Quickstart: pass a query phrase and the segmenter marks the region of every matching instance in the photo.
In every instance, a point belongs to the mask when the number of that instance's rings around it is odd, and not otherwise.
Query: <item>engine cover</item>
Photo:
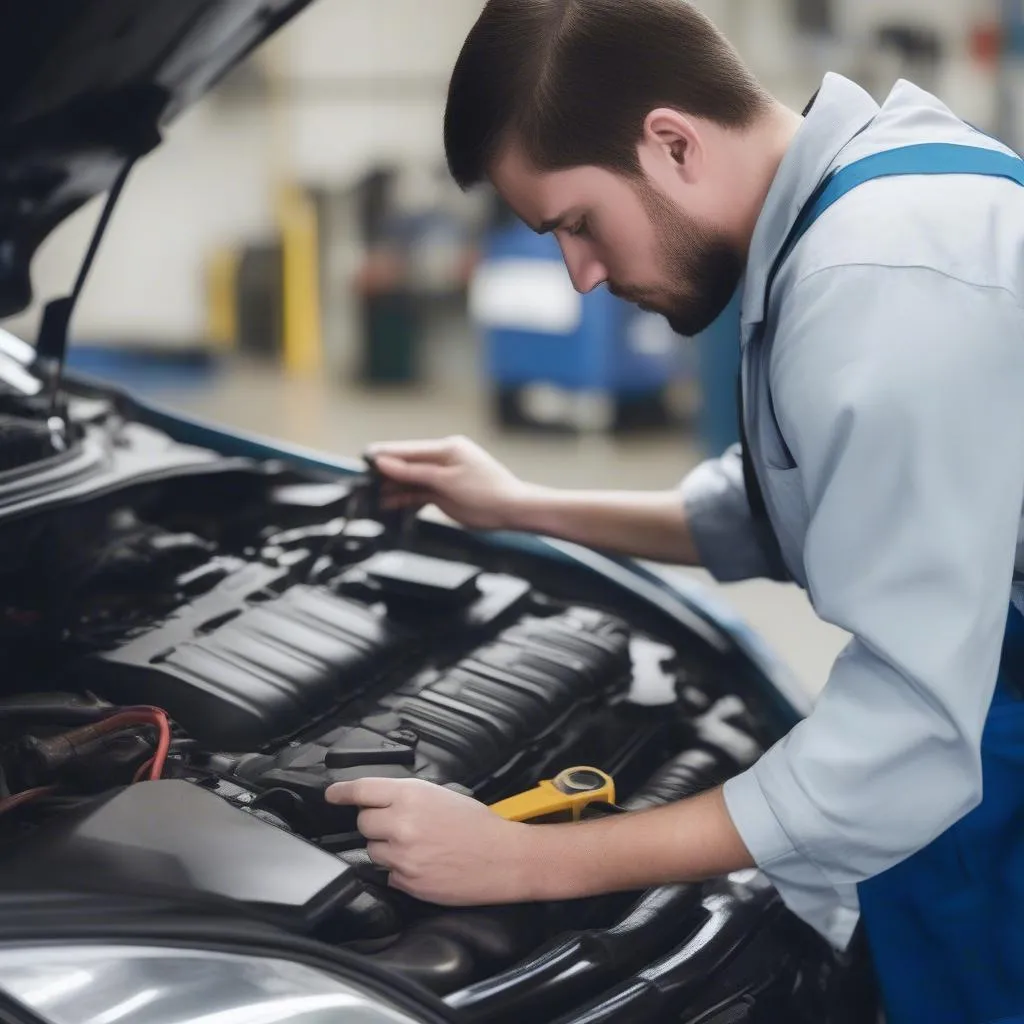
[[[395,690],[348,709],[345,722],[312,742],[290,745],[276,755],[258,755],[215,764],[262,791],[282,789],[301,796],[307,813],[305,827],[312,835],[351,828],[350,812],[325,804],[321,794],[328,784],[367,776],[418,777],[445,784],[455,783],[473,790],[496,789],[525,768],[524,778],[531,778],[539,752],[569,745],[591,722],[587,707],[605,709],[630,688],[629,630],[622,621],[594,610],[573,608],[547,619],[528,618],[447,668],[426,670]]]
[[[446,607],[443,624],[426,609],[390,602],[379,590],[346,576],[338,585],[360,595],[348,598],[325,587],[295,582],[295,573],[287,566],[235,559],[188,574],[208,591],[193,596],[163,620],[131,632],[110,649],[85,657],[70,668],[69,686],[89,689],[122,704],[151,703],[166,709],[187,732],[209,750],[256,751],[274,747],[359,696],[388,670],[407,663],[417,651],[439,645],[447,635],[471,639],[524,598],[530,587],[523,581],[496,574],[481,574],[460,607]]]
[[[119,648],[89,657],[74,670],[74,681],[121,703],[150,703],[165,708],[189,733],[205,745],[236,750],[256,750],[299,729],[343,698],[354,696],[398,645],[398,637],[385,618],[358,604],[339,599],[326,590],[296,585],[277,595],[272,590],[287,574],[279,568],[253,562],[232,574],[211,591],[177,610],[164,622],[131,638]]]

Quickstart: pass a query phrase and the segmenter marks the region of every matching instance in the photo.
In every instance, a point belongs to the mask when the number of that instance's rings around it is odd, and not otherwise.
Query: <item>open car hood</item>
[[[0,67],[0,317],[12,316],[32,303],[30,263],[39,245],[56,226],[89,199],[110,189],[127,161],[147,153],[159,144],[163,127],[208,90],[227,71],[311,1],[307,0],[143,0],[6,0],[0,4],[0,23],[5,55]]]

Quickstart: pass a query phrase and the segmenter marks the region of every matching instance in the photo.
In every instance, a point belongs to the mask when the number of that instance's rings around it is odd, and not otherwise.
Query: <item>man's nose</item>
[[[585,253],[562,251],[574,289],[583,294],[589,293],[607,281],[608,275],[606,267],[597,259]]]

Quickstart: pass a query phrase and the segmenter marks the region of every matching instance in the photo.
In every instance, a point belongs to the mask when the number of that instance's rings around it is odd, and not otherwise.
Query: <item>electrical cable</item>
[[[159,737],[156,752],[151,762],[150,780],[156,780],[161,777],[170,748],[171,734],[168,714],[160,708],[146,706],[124,709],[92,727],[100,734],[106,734],[127,726],[143,724],[154,725],[158,730]]]
[[[63,744],[63,756],[70,759],[76,756],[75,748],[95,741],[99,738],[132,726],[147,725],[157,729],[158,739],[156,750],[150,762],[150,781],[161,777],[171,745],[171,730],[169,717],[163,709],[150,706],[123,707],[102,720],[80,728],[54,740]]]
[[[155,755],[137,770],[135,781],[140,781],[146,766],[150,769],[149,780],[153,781],[161,779],[171,744],[171,733],[169,717],[163,709],[149,706],[140,706],[125,709],[100,724],[104,733],[129,724],[152,724],[157,727],[159,736]]]
[[[199,748],[198,740],[183,738],[171,739],[170,748],[173,751],[180,752]],[[133,784],[142,781],[147,771],[151,769],[154,763],[155,757],[150,757],[138,767],[133,777]],[[162,778],[162,772],[166,767],[166,762],[161,772]]]
[[[4,798],[0,800],[0,815],[32,801],[56,792],[57,786],[44,786],[28,789]]]
[[[88,729],[94,736],[106,735],[124,728],[139,725],[150,725],[158,730],[158,739],[156,751],[136,772],[133,782],[141,781],[148,769],[150,781],[160,779],[164,769],[171,743],[171,731],[169,717],[163,709],[147,706],[140,706],[122,709],[103,720],[76,731],[80,734]],[[35,787],[0,798],[0,815],[32,801],[58,792],[57,785]]]
[[[135,772],[132,782],[137,783],[142,781],[147,771],[151,770],[155,760],[154,756],[143,762]]]
[[[168,717],[165,712],[158,712],[160,734],[156,753],[154,757],[150,775],[150,781],[161,779],[170,747],[171,735]]]

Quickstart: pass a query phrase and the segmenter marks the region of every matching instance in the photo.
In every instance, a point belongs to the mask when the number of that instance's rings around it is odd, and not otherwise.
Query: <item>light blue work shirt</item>
[[[799,244],[776,281],[764,318],[765,279],[799,211],[828,172],[878,151],[926,141],[1000,147],[965,124],[936,98],[901,81],[880,108],[857,84],[829,74],[782,163],[755,229],[744,286],[742,336],[749,441],[788,573],[808,594],[817,615],[852,634],[813,712],[753,767],[725,785],[726,804],[744,842],[791,909],[840,947],[847,945],[859,916],[856,886],[925,847],[982,799],[980,740],[996,679],[1014,568],[1024,568],[1024,188],[1008,180],[975,176],[895,177],[863,184],[826,212]],[[755,541],[738,448],[697,468],[681,485],[686,512],[702,562],[720,581],[781,575]]]

